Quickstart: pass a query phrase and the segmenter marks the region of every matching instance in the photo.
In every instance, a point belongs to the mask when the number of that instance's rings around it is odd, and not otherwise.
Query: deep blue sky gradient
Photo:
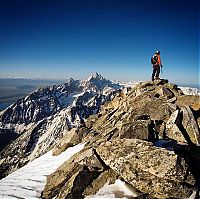
[[[152,70],[150,63],[150,59],[155,50],[159,49],[164,67],[161,76],[168,79],[172,82],[182,84],[199,84],[199,1],[197,0],[0,0],[0,66],[1,70],[0,77],[10,76],[17,77],[64,78],[85,78],[94,72],[98,72],[107,78],[121,80],[131,81],[146,80],[150,79]]]

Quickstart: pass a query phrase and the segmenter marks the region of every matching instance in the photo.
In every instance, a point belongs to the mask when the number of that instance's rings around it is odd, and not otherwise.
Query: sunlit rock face
[[[86,120],[84,125],[72,130],[71,135],[67,134],[61,139],[54,149],[55,155],[60,154],[75,142],[76,144],[81,140],[84,144],[86,141],[86,148],[71,159],[63,164],[58,170],[48,177],[48,181],[42,194],[43,198],[70,198],[78,194],[79,198],[83,198],[88,195],[93,195],[102,187],[107,184],[112,183],[117,179],[122,179],[130,187],[137,190],[138,197],[159,198],[188,198],[193,192],[197,195],[196,191],[200,185],[200,174],[198,169],[200,166],[200,149],[198,145],[200,136],[199,129],[200,108],[199,105],[199,96],[186,96],[177,85],[171,84],[166,80],[157,80],[155,81],[141,82],[134,87],[117,94],[112,100],[102,105],[98,114],[92,115]],[[93,177],[84,181],[85,178],[83,172]],[[68,177],[58,177],[62,174]],[[81,187],[81,190],[76,190],[76,187]]]

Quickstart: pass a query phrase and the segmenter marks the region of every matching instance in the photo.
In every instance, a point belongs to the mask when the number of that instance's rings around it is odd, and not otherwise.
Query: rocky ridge
[[[100,109],[99,113],[91,116],[86,120],[84,125],[70,130],[57,144],[54,148],[54,155],[58,155],[69,147],[81,142],[87,143],[84,149],[72,157],[57,169],[54,173],[47,177],[47,182],[41,198],[83,198],[89,195],[93,195],[102,187],[107,183],[112,183],[119,178],[125,181],[128,185],[133,187],[138,190],[138,198],[187,198],[194,192],[198,197],[200,186],[200,173],[198,168],[200,167],[200,148],[199,144],[200,138],[200,96],[186,96],[177,85],[171,84],[166,80],[157,80],[155,81],[141,82],[133,88],[128,88],[114,97],[111,102],[106,102]]]
[[[95,114],[99,112],[100,105],[112,99],[116,93],[120,92],[122,86],[104,78],[100,74],[96,73],[86,80],[75,80],[71,78],[69,81],[61,85],[57,85],[41,88],[32,93],[28,96],[19,100],[0,113],[0,159],[1,157],[0,166],[0,178],[4,177],[10,173],[21,167],[37,157],[38,157],[52,149],[59,139],[63,137],[71,128],[84,125],[85,121],[91,114]]]

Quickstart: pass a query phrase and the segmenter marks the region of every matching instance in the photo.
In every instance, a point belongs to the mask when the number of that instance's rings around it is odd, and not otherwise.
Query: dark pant
[[[157,79],[159,78],[160,71],[160,67],[158,66],[153,66],[152,79],[153,82],[154,78]]]

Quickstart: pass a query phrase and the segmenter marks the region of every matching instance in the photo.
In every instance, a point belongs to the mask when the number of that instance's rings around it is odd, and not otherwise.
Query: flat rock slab
[[[97,147],[96,151],[107,165],[122,177],[123,177],[125,181],[132,185],[142,192],[147,193],[157,198],[167,198],[171,197],[180,198],[187,198],[191,195],[191,191],[187,188],[182,186],[182,182],[184,178],[184,174],[181,169],[177,167],[177,155],[172,152],[165,149],[153,146],[152,143],[136,139],[119,139],[112,142],[106,142]]]

